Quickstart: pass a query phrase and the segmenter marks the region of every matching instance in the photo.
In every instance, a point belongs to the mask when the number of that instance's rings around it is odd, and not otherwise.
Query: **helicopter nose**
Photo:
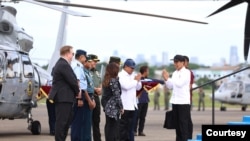
[[[220,101],[227,101],[229,96],[230,96],[232,92],[230,91],[216,91],[214,95],[214,99]]]

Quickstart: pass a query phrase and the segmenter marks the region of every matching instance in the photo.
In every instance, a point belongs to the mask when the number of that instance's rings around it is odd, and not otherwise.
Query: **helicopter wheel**
[[[247,107],[247,105],[243,105],[241,108],[242,111],[246,111]]]
[[[226,111],[226,107],[225,106],[221,106],[220,109],[220,111]]]
[[[41,132],[41,125],[39,121],[33,121],[31,124],[31,131],[33,135],[39,135]]]

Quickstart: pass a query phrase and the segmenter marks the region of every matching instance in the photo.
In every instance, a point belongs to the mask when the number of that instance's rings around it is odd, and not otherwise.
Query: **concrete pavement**
[[[42,128],[41,135],[32,135],[30,131],[27,128],[27,119],[5,120],[0,120],[0,140],[3,141],[35,141],[33,140],[40,141],[53,141],[54,137],[49,135],[49,131],[47,115],[46,106],[47,105],[41,104],[38,107],[33,109],[32,112],[34,120],[39,120],[41,124]],[[145,126],[144,132],[147,136],[135,136],[135,141],[175,141],[175,130],[164,129],[163,126],[165,111],[163,110],[155,111],[151,108],[149,108]],[[241,121],[243,115],[250,115],[248,110],[244,112],[239,108],[227,108],[227,111],[221,112],[218,107],[215,111],[215,124],[227,124],[228,121]],[[207,108],[206,111],[197,111],[195,106],[192,111],[192,118],[194,127],[193,128],[193,137],[195,137],[197,133],[201,133],[201,124],[212,124],[212,112],[211,108]],[[104,141],[104,129],[105,119],[104,114],[102,111],[101,120],[101,127],[102,141]],[[70,141],[70,137],[68,136],[66,141]]]

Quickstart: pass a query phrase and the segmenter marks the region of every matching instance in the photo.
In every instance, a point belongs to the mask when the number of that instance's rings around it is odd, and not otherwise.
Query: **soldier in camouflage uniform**
[[[93,109],[92,118],[92,123],[93,137],[93,141],[101,141],[100,124],[100,119],[101,109],[100,100],[99,96],[101,95],[102,88],[101,90],[101,76],[97,70],[96,71],[96,66],[97,62],[99,62],[98,56],[93,54],[89,54],[88,56],[92,59],[92,64],[90,72],[93,80],[94,86],[94,98],[96,103],[96,107]]]

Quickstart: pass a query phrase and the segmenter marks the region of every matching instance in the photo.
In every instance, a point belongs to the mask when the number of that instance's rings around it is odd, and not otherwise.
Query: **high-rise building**
[[[152,66],[156,66],[157,64],[157,56],[155,55],[151,55],[149,62],[149,65]]]
[[[169,59],[168,52],[162,52],[162,65],[169,65]]]
[[[148,62],[145,60],[145,58],[144,54],[137,54],[135,61],[137,64],[142,63]]]
[[[229,63],[231,66],[234,66],[239,64],[239,60],[237,46],[231,46],[230,50]]]

